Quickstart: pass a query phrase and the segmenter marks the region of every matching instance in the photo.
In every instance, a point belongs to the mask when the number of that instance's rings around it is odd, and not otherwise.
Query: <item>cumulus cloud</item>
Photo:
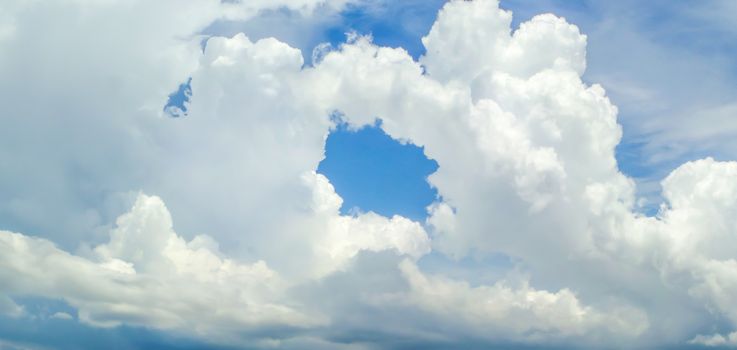
[[[470,287],[468,283],[435,276],[425,276],[413,262],[405,260],[400,265],[400,269],[410,285],[410,291],[406,296],[406,302],[415,304],[439,318],[438,322],[447,322],[458,327],[474,336],[482,336],[494,339],[503,338],[525,342],[545,341],[550,342],[564,337],[584,335],[597,328],[605,329],[615,335],[628,337],[637,336],[648,328],[648,319],[640,310],[624,308],[603,313],[591,307],[584,306],[570,290],[565,289],[555,292],[533,289],[526,280],[519,286],[509,286],[503,280],[491,286]]]
[[[8,200],[0,205],[0,218],[26,234],[0,230],[0,313],[23,318],[22,296],[62,299],[77,310],[78,321],[95,327],[138,326],[193,335],[215,342],[262,347],[400,347],[404,344],[457,344],[464,337],[485,344],[587,344],[593,347],[666,345],[686,342],[723,345],[732,337],[695,335],[723,316],[731,328],[737,324],[733,297],[737,290],[737,258],[730,248],[737,226],[737,164],[709,159],[683,164],[662,182],[665,203],[655,218],[635,213],[635,183],[620,172],[613,153],[622,135],[615,108],[602,86],[584,83],[586,36],[563,19],[550,14],[538,15],[511,32],[512,15],[494,0],[452,1],[445,5],[423,43],[428,52],[416,62],[404,49],[376,46],[369,37],[353,36],[337,49],[321,51],[313,66],[305,66],[302,52],[272,37],[253,41],[243,34],[209,38],[203,46],[198,32],[222,16],[245,19],[264,9],[283,8],[309,12],[320,6],[340,8],[346,1],[228,2],[204,1],[186,3],[65,2],[47,6],[23,2],[0,5],[0,49],[10,54],[0,57],[0,89],[5,100],[3,119],[15,128],[0,129],[0,191]],[[341,199],[325,176],[315,173],[336,113],[354,128],[382,119],[382,129],[396,140],[418,144],[440,167],[428,180],[440,195],[424,223],[372,213],[340,215]],[[440,253],[463,269],[462,259],[502,254],[516,263],[504,277],[491,284],[445,276],[442,270],[424,271],[423,258]],[[161,108],[170,92],[191,77],[192,94],[186,118],[165,118]],[[141,25],[130,29],[127,20],[142,13]],[[48,20],[55,14],[75,23]]]
[[[476,1],[469,3],[455,1],[447,4],[439,14],[437,20],[428,34],[422,40],[428,52],[421,60],[433,77],[441,81],[460,80],[467,83],[472,82],[486,71],[500,71],[520,77],[528,77],[545,69],[570,70],[582,74],[585,69],[586,36],[580,34],[577,27],[568,23],[563,19],[550,14],[539,15],[521,24],[519,29],[511,33],[512,12],[498,8],[495,1]]]
[[[97,246],[94,250],[94,257],[87,258],[62,251],[47,240],[4,231],[1,235],[2,247],[2,273],[5,277],[2,290],[5,295],[26,295],[63,299],[78,310],[79,321],[102,327],[112,327],[122,323],[191,331],[204,335],[227,334],[241,327],[274,324],[296,327],[318,322],[278,302],[279,294],[284,288],[284,281],[261,260],[247,265],[222,257],[210,237],[199,236],[187,242],[173,232],[169,213],[159,198],[140,195],[130,212],[120,217],[108,243]]]

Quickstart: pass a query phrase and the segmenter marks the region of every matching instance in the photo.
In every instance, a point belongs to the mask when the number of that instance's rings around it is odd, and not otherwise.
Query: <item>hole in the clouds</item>
[[[615,155],[619,169],[624,174],[635,179],[646,180],[653,177],[655,170],[653,167],[648,165],[643,157],[643,148],[646,144],[644,142],[630,141],[624,139],[616,146]],[[637,197],[639,198],[634,209],[644,215],[652,217],[656,215],[662,202],[662,195],[660,192],[660,187],[646,186],[640,181],[637,187]]]
[[[413,58],[417,59],[426,52],[420,38],[428,33],[435,20],[438,11],[448,0],[406,0],[402,1],[358,2],[348,4],[341,13],[341,21],[326,29],[324,34],[331,43],[337,46],[345,40],[345,33],[353,31],[362,34],[370,34],[377,45],[388,47],[400,47],[406,50]]]
[[[188,105],[192,94],[191,83],[191,77],[185,83],[180,84],[177,90],[169,95],[166,105],[164,107],[164,112],[172,117],[182,117],[187,115],[188,109]]]
[[[326,140],[326,158],[319,164],[318,172],[328,177],[338,193],[344,200],[341,213],[350,214],[356,211],[372,211],[385,216],[400,215],[416,220],[422,220],[427,216],[426,207],[436,199],[438,192],[427,183],[427,176],[433,173],[438,167],[437,163],[424,155],[423,148],[410,144],[402,144],[385,134],[378,123],[353,131],[345,123],[339,123]]]

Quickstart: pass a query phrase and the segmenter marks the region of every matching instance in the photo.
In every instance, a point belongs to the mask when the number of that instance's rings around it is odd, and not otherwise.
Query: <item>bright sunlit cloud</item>
[[[184,1],[10,1],[0,3],[0,326],[0,349],[122,348],[309,349],[512,348],[692,348],[737,346],[737,168],[733,143],[734,90],[719,88],[734,82],[724,65],[736,22],[720,14],[730,5],[717,2],[690,9],[664,2],[641,11],[661,11],[676,24],[714,18],[713,45],[699,48],[688,35],[674,45],[664,23],[648,23],[624,5],[536,3],[489,0],[390,3],[382,0]],[[702,87],[718,97],[682,101],[685,87],[669,87],[677,79],[667,75],[691,63],[695,69],[682,73],[691,83],[699,71],[725,75]],[[615,62],[604,54],[628,42],[637,53]],[[636,58],[655,67],[653,75],[641,74],[642,66],[626,70]],[[659,64],[677,45],[685,52]]]

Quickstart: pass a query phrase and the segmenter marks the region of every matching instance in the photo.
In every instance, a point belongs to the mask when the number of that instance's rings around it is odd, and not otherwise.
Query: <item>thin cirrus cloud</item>
[[[737,263],[734,252],[737,210],[737,163],[706,158],[681,164],[661,182],[665,203],[654,217],[638,214],[635,181],[620,172],[614,153],[623,136],[617,109],[602,86],[584,81],[589,38],[576,26],[553,14],[536,15],[512,30],[513,15],[494,0],[452,1],[444,5],[422,42],[425,54],[416,59],[404,49],[378,46],[368,36],[352,35],[337,48],[323,48],[318,62],[306,66],[301,50],[271,37],[253,41],[245,35],[210,36],[202,49],[203,32],[217,21],[257,18],[263,9],[290,11],[307,18],[317,11],[341,11],[346,1],[226,2],[203,0],[183,3],[177,1],[9,2],[0,5],[0,86],[4,127],[0,129],[0,224],[0,302],[2,347],[74,348],[78,343],[6,330],[38,322],[69,322],[104,330],[139,328],[216,347],[251,348],[583,347],[588,348],[636,348],[732,345],[737,321]],[[335,112],[350,128],[377,125],[391,138],[419,146],[439,167],[426,180],[439,193],[424,222],[373,213],[341,214],[342,199],[326,176],[315,172],[324,156],[326,136],[336,127]],[[462,261],[502,255],[513,263],[496,280],[484,282],[446,271],[464,269]],[[173,91],[191,77],[187,116],[172,119],[162,108]],[[26,302],[30,298],[62,301],[66,307],[41,313]],[[429,267],[426,259],[444,256]]]

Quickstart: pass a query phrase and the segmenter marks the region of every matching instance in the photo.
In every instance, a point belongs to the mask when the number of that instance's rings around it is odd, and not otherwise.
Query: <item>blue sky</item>
[[[346,124],[340,124],[328,137],[326,143],[326,157],[320,164],[317,171],[328,177],[344,201],[341,210],[345,214],[350,214],[352,210],[374,211],[385,216],[401,215],[416,220],[423,220],[427,215],[426,207],[436,200],[437,194],[429,185],[425,179],[437,169],[437,163],[426,158],[422,149],[411,144],[400,144],[382,131],[379,125],[368,126],[357,130],[351,130]]]
[[[526,23],[534,25],[518,43],[497,31],[504,18],[493,1],[456,2],[434,34],[430,32],[446,0],[307,0],[303,2],[202,2],[25,4],[20,0],[0,5],[0,79],[0,123],[0,221],[0,349],[252,349],[608,348],[712,349],[737,347],[737,280],[734,276],[737,189],[737,3],[729,0],[687,1],[500,0],[499,8],[513,12],[510,33]],[[586,72],[575,71],[581,49],[585,54]],[[576,27],[548,18],[535,15],[553,13]],[[424,36],[436,52],[426,53]],[[598,83],[612,104],[599,96]]]

